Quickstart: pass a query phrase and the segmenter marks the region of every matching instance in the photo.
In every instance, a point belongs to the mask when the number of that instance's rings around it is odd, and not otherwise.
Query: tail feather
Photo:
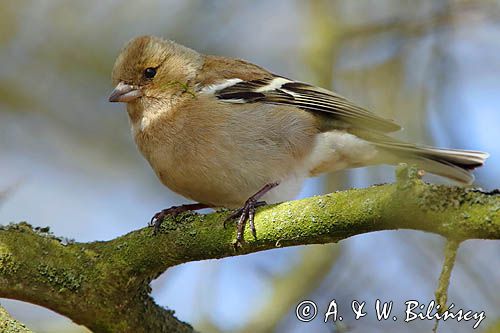
[[[378,148],[379,152],[372,162],[374,164],[397,164],[403,162],[410,164],[414,164],[425,171],[452,179],[462,183],[471,184],[474,180],[472,170],[483,165],[489,154],[484,152],[453,149],[446,149],[412,144],[400,141],[380,133],[375,133],[371,131],[356,130],[353,134],[369,142]]]
[[[406,162],[410,164],[415,164],[420,168],[431,173],[446,177],[464,183],[469,184],[474,181],[474,177],[471,171],[476,168],[482,166],[489,155],[485,152],[453,149],[444,149],[426,146],[420,146],[397,142],[374,142],[374,144],[387,154],[383,154],[388,161],[393,163]]]

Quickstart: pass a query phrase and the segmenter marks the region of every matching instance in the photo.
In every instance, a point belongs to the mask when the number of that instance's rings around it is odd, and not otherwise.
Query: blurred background
[[[25,220],[36,226],[49,226],[55,234],[80,241],[107,240],[144,226],[155,211],[187,201],[162,186],[134,145],[124,106],[108,103],[111,67],[122,45],[136,35],[152,34],[172,39],[201,52],[243,58],[282,75],[335,90],[380,115],[397,120],[405,129],[398,137],[425,144],[488,151],[491,155],[485,167],[476,172],[477,185],[486,189],[500,188],[500,2],[492,0],[450,0],[226,1],[90,1],[42,0],[38,1],[1,1],[0,13],[0,225]],[[427,303],[432,300],[442,264],[443,238],[413,230],[363,234],[335,244],[281,249],[244,256],[185,264],[171,269],[153,282],[153,295],[158,303],[176,311],[177,317],[203,332],[429,332],[433,321],[378,322],[372,312],[374,300],[395,301],[395,312],[404,313],[404,301],[412,299]],[[459,308],[485,311],[486,319],[477,331],[499,332],[492,327],[500,321],[500,243],[496,241],[467,241],[460,248],[447,299]],[[300,196],[305,196],[395,180],[393,167],[370,167],[309,180]],[[40,307],[22,302],[0,299],[9,312],[37,332],[89,332],[65,318]],[[358,321],[348,314],[340,324],[324,323],[321,315],[308,324],[295,319],[295,306],[303,299],[314,300],[322,312],[333,298],[347,313],[352,300],[366,300],[371,314]],[[472,322],[441,322],[439,332],[472,332]]]

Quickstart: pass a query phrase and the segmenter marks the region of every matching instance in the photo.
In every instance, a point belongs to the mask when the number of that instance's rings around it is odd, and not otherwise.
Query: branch
[[[175,319],[172,311],[164,309],[155,304],[150,296],[149,283],[168,268],[186,262],[232,256],[288,246],[337,242],[351,236],[374,231],[406,228],[436,233],[457,241],[476,238],[487,239],[500,239],[500,192],[485,193],[474,189],[425,184],[419,179],[417,170],[400,166],[397,172],[397,183],[339,192],[260,208],[256,216],[257,239],[252,238],[250,232],[245,233],[247,243],[236,253],[232,244],[235,236],[234,228],[223,228],[223,222],[229,213],[224,212],[202,215],[189,213],[165,220],[159,234],[153,237],[150,228],[144,228],[107,242],[69,243],[55,237],[43,228],[33,228],[26,223],[10,225],[0,230],[0,297],[17,299],[44,306],[64,315],[96,332],[193,332],[192,326]]]
[[[0,332],[7,333],[33,333],[32,331],[28,329],[25,325],[19,322],[10,316],[10,315],[0,304]]]

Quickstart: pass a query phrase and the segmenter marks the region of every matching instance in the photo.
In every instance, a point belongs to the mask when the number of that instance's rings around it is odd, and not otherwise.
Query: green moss
[[[12,254],[8,252],[4,252],[0,247],[0,275],[5,275],[9,274],[10,275],[14,274],[18,271],[19,267],[19,263],[12,258]]]
[[[53,234],[50,230],[50,226],[42,227],[34,227],[30,224],[24,221],[17,223],[11,223],[6,226],[0,225],[0,230],[16,230],[20,232],[36,234],[48,239],[52,239],[57,241],[64,245],[72,244],[76,242],[72,239],[64,237],[58,237]]]
[[[396,169],[396,178],[398,189],[403,190],[409,189],[421,182],[422,174],[419,169],[415,166],[409,166],[405,163],[400,163]]]
[[[83,277],[77,273],[68,269],[61,269],[55,268],[45,264],[40,264],[38,267],[38,275],[37,280],[41,282],[48,283],[60,292],[67,290],[75,292],[79,290],[83,281]]]

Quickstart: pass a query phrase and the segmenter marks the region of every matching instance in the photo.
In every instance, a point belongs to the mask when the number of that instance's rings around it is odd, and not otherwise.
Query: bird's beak
[[[132,101],[142,96],[141,92],[137,87],[127,84],[123,82],[119,82],[109,97],[109,102],[123,102],[127,103]]]

